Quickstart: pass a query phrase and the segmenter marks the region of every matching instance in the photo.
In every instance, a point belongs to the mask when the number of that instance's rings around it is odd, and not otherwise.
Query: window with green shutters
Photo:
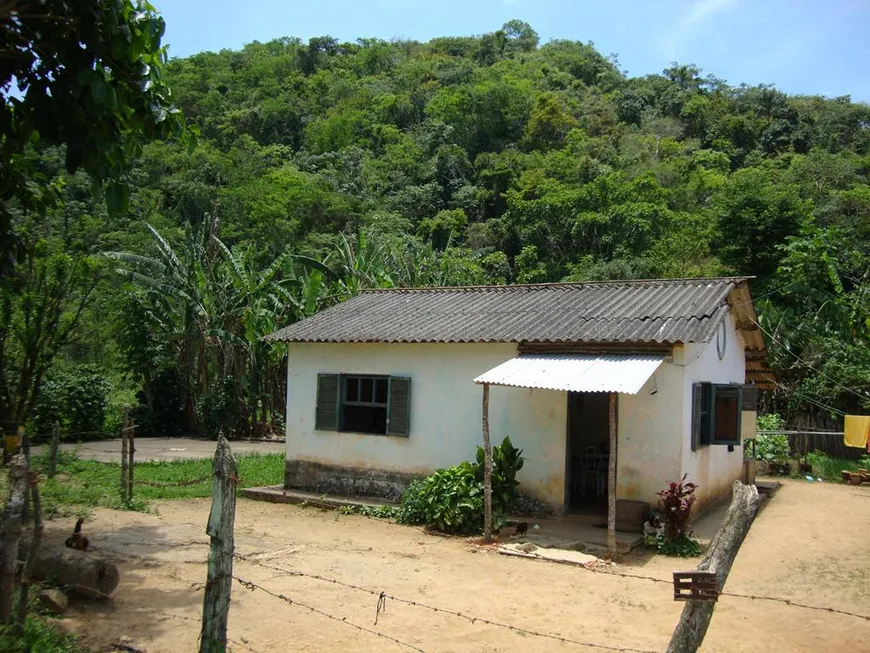
[[[315,426],[316,430],[325,430],[408,437],[410,428],[410,397],[411,379],[406,377],[352,374],[318,374]]]
[[[736,446],[741,444],[741,429],[743,394],[743,385],[734,384],[695,383],[693,387],[692,432],[692,450],[698,450],[701,446],[716,445],[727,445]]]

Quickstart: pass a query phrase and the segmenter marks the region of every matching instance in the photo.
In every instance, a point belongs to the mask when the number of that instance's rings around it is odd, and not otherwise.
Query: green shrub
[[[100,437],[104,435],[104,423],[110,387],[108,378],[97,365],[85,364],[74,366],[51,375],[42,386],[38,401],[34,411],[34,430],[33,439],[37,441],[50,438],[55,421],[60,421],[62,434],[69,434],[70,439],[77,440],[90,437]]]
[[[215,440],[222,431],[226,437],[231,438],[243,430],[245,425],[242,413],[242,406],[237,393],[236,383],[233,376],[227,376],[219,382],[215,388],[199,400],[197,404],[197,413],[203,434]]]
[[[167,369],[158,373],[152,386],[150,398],[144,389],[137,392],[136,403],[132,413],[134,423],[138,425],[137,434],[158,435],[177,435],[185,432],[184,405],[182,389],[177,370]]]
[[[517,473],[522,469],[524,462],[522,455],[523,451],[514,447],[507,435],[501,444],[492,448],[493,465],[491,486],[493,513],[506,514],[515,508],[519,483],[516,479]],[[483,482],[485,453],[483,447],[478,447],[476,454],[476,477],[482,485]]]
[[[660,554],[677,557],[693,557],[701,554],[701,550],[700,544],[695,540],[684,534],[669,542],[666,539],[663,534],[652,536],[648,536],[646,540],[647,544],[654,547]]]
[[[788,439],[785,434],[779,433],[763,434],[759,433],[756,437],[756,459],[763,462],[777,464],[787,463],[792,457]],[[781,429],[784,425],[784,421],[778,413],[768,413],[757,417],[757,430],[762,431],[775,431]]]
[[[0,651],[7,653],[87,653],[88,649],[82,646],[74,635],[66,633],[50,619],[35,613],[36,605],[34,601],[24,625],[23,632],[19,633],[14,626],[6,626],[0,625]]]
[[[439,470],[427,478],[411,482],[403,492],[396,519],[399,523],[422,525],[447,533],[469,534],[481,532],[484,515],[483,464],[482,448],[479,448],[476,463],[464,462],[453,467]],[[523,466],[522,451],[515,449],[507,436],[501,445],[493,448],[492,499],[493,527],[497,529],[504,525],[506,515],[516,500],[518,482],[515,475]]]

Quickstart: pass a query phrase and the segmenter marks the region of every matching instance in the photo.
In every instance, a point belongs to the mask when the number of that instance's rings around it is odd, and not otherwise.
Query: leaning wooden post
[[[128,478],[127,483],[128,501],[132,501],[134,492],[134,464],[135,442],[135,426],[132,419],[129,419],[129,423],[127,425],[127,437],[129,458],[128,467]],[[129,407],[125,407],[125,411],[129,411]]]
[[[34,524],[33,529],[33,534],[21,574],[19,586],[20,588],[17,621],[17,628],[19,633],[23,632],[27,614],[29,598],[30,579],[43,533],[43,526],[41,508],[41,502],[38,484],[38,473],[31,471],[28,466],[28,479],[33,505]]]
[[[618,393],[609,393],[609,448],[608,471],[608,506],[607,543],[608,551],[611,559],[615,559],[617,553],[616,530],[616,479],[617,457],[617,439],[618,435],[617,422]]]
[[[25,501],[28,477],[24,454],[18,454],[12,457],[9,469],[9,496],[0,526],[0,624],[8,624],[12,622],[13,600],[17,574],[19,545],[22,528],[22,513]]]
[[[483,383],[482,418],[482,431],[484,447],[484,541],[488,543],[492,541],[492,452],[489,425],[489,384]]]
[[[123,418],[121,432],[121,483],[120,487],[122,503],[126,504],[129,500],[128,485],[128,474],[127,470],[128,460],[128,442],[127,438],[128,416],[128,411],[125,406],[123,413]]]
[[[60,437],[60,426],[59,421],[55,421],[52,434],[52,438],[50,452],[50,456],[48,474],[48,478],[54,478],[56,473],[57,461]]]
[[[234,544],[233,532],[236,500],[237,466],[226,438],[220,433],[214,460],[213,500],[206,531],[211,540],[208,562],[208,572],[203,607],[202,626],[199,653],[223,653],[226,649],[227,625],[232,583]]]
[[[733,498],[725,517],[706,555],[697,568],[698,571],[715,571],[718,592],[722,591],[735,558],[744,539],[758,511],[759,501],[757,488],[753,485],[746,485],[736,480],[733,485]],[[701,646],[715,608],[715,601],[688,600],[684,608],[680,620],[673,634],[667,649],[667,653],[693,653]]]

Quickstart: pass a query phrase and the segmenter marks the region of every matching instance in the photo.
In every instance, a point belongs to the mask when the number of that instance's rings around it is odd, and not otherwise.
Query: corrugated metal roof
[[[743,282],[745,278],[711,278],[705,279],[631,281],[449,288],[371,290],[267,336],[271,340],[293,342],[458,342],[603,343],[679,343],[708,341],[727,311],[729,293]]]
[[[523,355],[507,361],[475,378],[475,383],[578,392],[613,392],[631,394],[638,393],[664,359],[664,355],[604,355],[584,354],[572,355],[547,354],[543,355]]]

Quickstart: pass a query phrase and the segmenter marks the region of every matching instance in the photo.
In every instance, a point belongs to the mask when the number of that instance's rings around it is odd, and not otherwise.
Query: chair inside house
[[[607,425],[607,395],[603,393],[569,393],[568,462],[568,512],[577,515],[588,515],[590,519],[599,520],[606,514],[606,506],[609,453]]]

